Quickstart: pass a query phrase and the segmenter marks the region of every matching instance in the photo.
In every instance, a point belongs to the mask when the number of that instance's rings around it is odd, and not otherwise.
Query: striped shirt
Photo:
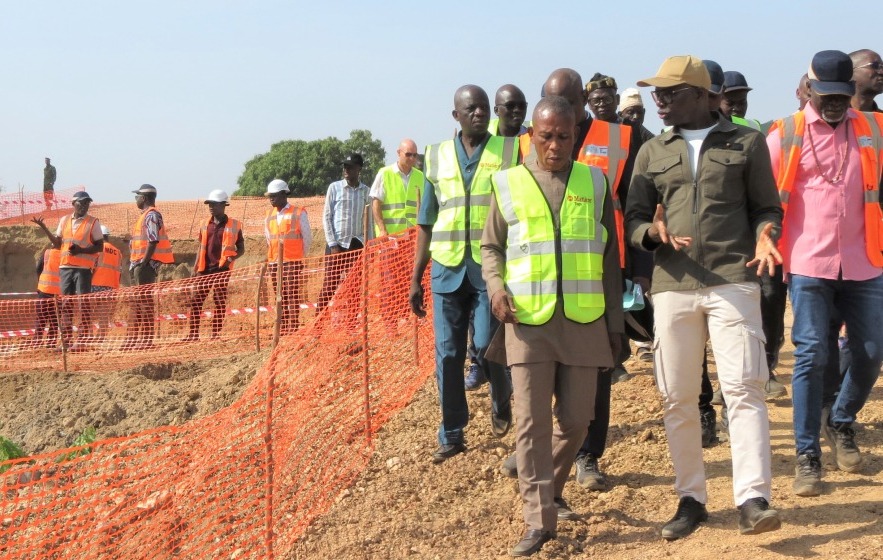
[[[329,247],[339,246],[348,249],[352,240],[357,239],[364,245],[366,240],[364,226],[363,215],[368,202],[369,187],[362,182],[356,187],[349,186],[345,179],[330,184],[327,192],[323,215],[323,219],[326,242]]]

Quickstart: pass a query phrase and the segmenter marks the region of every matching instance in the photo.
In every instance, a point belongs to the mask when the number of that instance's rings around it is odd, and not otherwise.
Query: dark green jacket
[[[757,236],[768,221],[774,223],[774,237],[778,236],[783,215],[765,138],[758,132],[720,118],[703,142],[695,181],[691,168],[686,141],[675,128],[647,141],[638,153],[630,187],[625,216],[627,237],[632,245],[656,252],[651,291],[689,290],[735,282],[757,281],[756,269],[746,267],[746,263],[754,258]],[[658,202],[665,206],[668,231],[673,234],[692,237],[692,245],[676,252],[671,246],[654,243],[646,236]]]

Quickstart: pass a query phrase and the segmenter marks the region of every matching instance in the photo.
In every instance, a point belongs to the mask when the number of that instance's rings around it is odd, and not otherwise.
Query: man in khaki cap
[[[709,74],[699,57],[679,56],[666,59],[655,76],[638,82],[638,86],[651,86],[659,117],[672,128],[643,145],[636,161],[625,215],[627,236],[633,245],[654,252],[655,262],[652,280],[655,328],[655,359],[657,382],[664,399],[664,421],[675,474],[675,488],[680,500],[676,514],[662,529],[662,537],[671,541],[688,535],[708,516],[705,506],[707,497],[698,406],[702,363],[707,338],[711,339],[721,386],[729,409],[734,499],[740,510],[740,532],[753,535],[780,528],[779,514],[769,507],[771,487],[771,455],[764,387],[768,374],[764,354],[758,276],[781,261],[772,237],[780,230],[782,213],[765,138],[758,132],[736,124],[708,110]]]

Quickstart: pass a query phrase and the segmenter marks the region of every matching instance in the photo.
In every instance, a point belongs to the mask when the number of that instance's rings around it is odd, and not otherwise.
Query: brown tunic
[[[553,361],[572,366],[597,367],[614,367],[608,333],[623,333],[622,283],[611,196],[608,189],[603,208],[602,223],[608,233],[603,264],[604,268],[603,281],[606,309],[603,319],[585,324],[577,323],[566,318],[563,311],[563,303],[559,300],[556,311],[548,322],[542,325],[505,324],[505,357],[503,353],[502,328],[495,337],[487,353],[488,359],[509,365]],[[488,297],[491,302],[495,293],[506,288],[503,278],[508,232],[508,226],[493,197],[481,242],[482,272],[487,284]],[[554,219],[557,225],[570,168],[559,172],[541,171],[535,160],[525,164],[540,186],[549,204]]]

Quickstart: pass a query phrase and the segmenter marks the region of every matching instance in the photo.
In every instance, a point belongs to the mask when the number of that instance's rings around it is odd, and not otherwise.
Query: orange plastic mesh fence
[[[0,225],[11,225],[25,223],[31,216],[40,215],[53,215],[57,212],[61,214],[70,212],[72,203],[71,196],[82,188],[74,187],[43,194],[43,191],[22,191],[0,194]]]
[[[283,286],[301,283],[303,294],[258,295],[262,267],[252,267],[223,274],[85,296],[49,299],[61,331],[79,351],[60,353],[39,346],[52,340],[34,335],[0,338],[3,371],[32,370],[35,366],[60,368],[65,355],[69,369],[106,370],[171,359],[198,346],[200,354],[225,357],[254,344],[256,336],[265,346],[280,329],[278,346],[234,405],[182,426],[156,429],[93,444],[0,463],[3,495],[0,499],[0,558],[285,558],[311,521],[328,510],[366,465],[374,448],[374,435],[390,416],[407,404],[433,369],[431,320],[418,320],[410,313],[407,297],[416,238],[412,230],[399,238],[371,242],[366,249],[328,259],[307,259],[301,267],[282,266]],[[226,285],[228,292],[226,319],[218,332],[204,319],[199,342],[188,341],[193,296]],[[0,301],[0,318],[17,323],[12,332],[29,330],[43,301]],[[152,297],[152,347],[141,324],[138,340],[131,336],[133,310]],[[84,312],[97,324],[96,317],[109,318],[106,329],[80,329]],[[262,294],[272,291],[275,265],[264,270]],[[297,318],[274,312],[283,304],[303,306]],[[247,313],[261,296],[268,311]]]
[[[203,200],[181,201],[165,201],[160,198],[155,207],[162,213],[167,235],[173,239],[188,239],[196,237],[202,224],[208,213]],[[56,193],[55,203],[49,212],[44,206],[42,193],[26,193],[31,203],[17,206],[13,197],[6,206],[16,210],[15,214],[3,214],[3,207],[6,199],[18,195],[0,195],[0,226],[28,224],[34,216],[43,216],[49,224],[57,223],[58,219],[72,210],[70,196],[73,192]],[[241,220],[244,236],[264,235],[264,222],[270,206],[268,200],[262,197],[231,197],[226,212],[228,216]],[[89,214],[96,217],[116,235],[120,236],[131,232],[140,212],[134,202],[109,204],[94,200],[89,209]],[[320,229],[325,197],[290,198],[290,205],[305,207],[312,229]],[[25,211],[18,211],[19,206]]]

